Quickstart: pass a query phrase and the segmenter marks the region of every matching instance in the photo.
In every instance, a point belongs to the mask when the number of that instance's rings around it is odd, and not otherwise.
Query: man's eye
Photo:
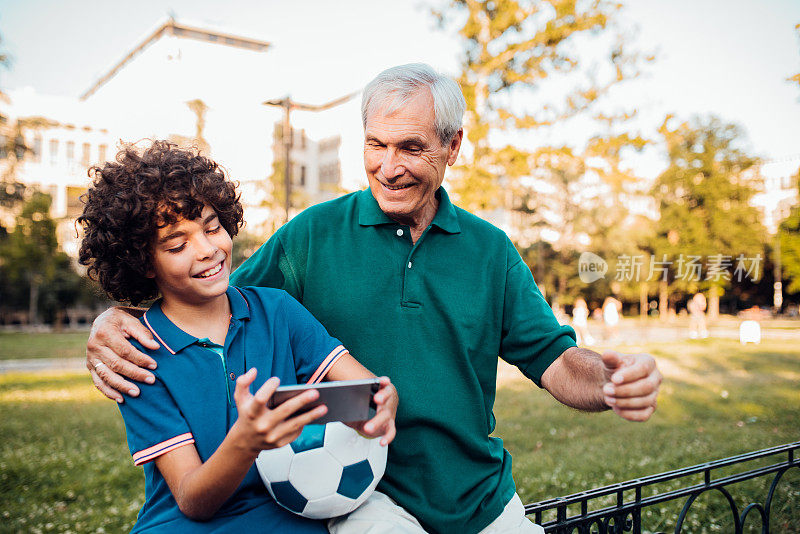
[[[185,247],[185,243],[181,244],[181,245],[167,249],[167,252],[171,253],[176,254],[182,251]]]

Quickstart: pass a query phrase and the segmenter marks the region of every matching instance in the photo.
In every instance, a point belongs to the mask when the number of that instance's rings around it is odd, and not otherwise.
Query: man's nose
[[[401,163],[399,156],[396,150],[389,148],[384,153],[381,165],[381,172],[385,178],[389,179],[394,178],[403,174],[405,170]]]

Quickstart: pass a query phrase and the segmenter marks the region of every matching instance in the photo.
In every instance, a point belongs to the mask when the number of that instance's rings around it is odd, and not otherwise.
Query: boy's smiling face
[[[212,207],[205,205],[199,218],[192,220],[180,218],[174,223],[158,229],[153,245],[153,272],[148,275],[153,277],[166,303],[196,305],[206,303],[224,294],[228,287],[229,281],[232,246],[232,239],[220,223],[216,213]]]

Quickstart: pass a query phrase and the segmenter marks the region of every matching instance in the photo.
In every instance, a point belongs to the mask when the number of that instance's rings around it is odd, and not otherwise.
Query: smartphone
[[[380,382],[379,378],[357,380],[324,382],[311,384],[279,386],[268,401],[268,408],[273,409],[287,400],[308,390],[316,390],[320,393],[318,399],[305,405],[291,416],[300,415],[320,405],[326,405],[328,409],[326,414],[312,422],[312,424],[321,424],[334,421],[347,422],[365,421],[371,419],[376,414],[376,406],[373,400],[373,395],[380,389]]]

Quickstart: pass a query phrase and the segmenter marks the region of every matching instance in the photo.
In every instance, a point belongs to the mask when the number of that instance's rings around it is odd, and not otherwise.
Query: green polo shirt
[[[515,365],[538,385],[545,369],[574,342],[574,331],[558,324],[513,244],[501,230],[452,204],[441,187],[437,193],[440,205],[434,220],[416,244],[412,244],[409,227],[395,222],[382,212],[368,189],[308,208],[281,229],[232,275],[232,284],[280,287],[298,299],[364,365],[378,375],[389,375],[400,394],[396,440],[390,445],[388,467],[379,488],[414,515],[428,531],[470,533],[479,531],[498,517],[516,490],[511,475],[511,458],[499,438],[490,436],[496,424],[493,414],[498,356]]]

